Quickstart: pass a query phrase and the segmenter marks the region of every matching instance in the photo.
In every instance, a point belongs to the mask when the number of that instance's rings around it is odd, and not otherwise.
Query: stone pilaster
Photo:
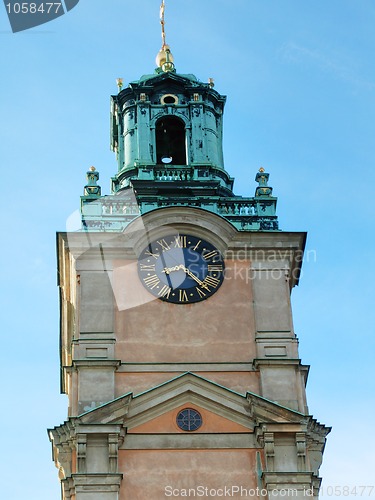
[[[298,342],[293,329],[292,315],[290,301],[290,275],[293,271],[292,264],[295,259],[293,252],[283,251],[274,248],[263,252],[262,258],[254,259],[251,268],[254,299],[254,311],[256,330],[255,337],[257,356],[253,366],[260,371],[261,395],[289,408],[307,413],[307,407],[304,387],[307,374],[307,368],[301,365],[298,353]]]

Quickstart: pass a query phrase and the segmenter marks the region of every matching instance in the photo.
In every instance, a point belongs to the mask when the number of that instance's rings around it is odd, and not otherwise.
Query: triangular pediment
[[[139,81],[132,84],[134,87],[139,85],[142,86],[150,86],[154,88],[169,86],[183,87],[195,85],[196,86],[202,85],[195,76],[191,74],[187,75],[180,74],[175,72],[161,72],[150,75],[146,75],[142,77]]]
[[[236,417],[230,419],[231,415],[224,417],[213,411],[207,409],[201,405],[199,399],[194,398],[187,398],[186,402],[162,414],[150,419],[138,425],[136,424],[137,419],[133,422],[128,420],[127,432],[131,434],[174,434],[184,432],[177,426],[177,415],[182,411],[188,408],[192,408],[200,414],[202,420],[202,424],[195,432],[200,433],[208,434],[212,433],[216,434],[221,433],[247,433],[252,432],[252,428],[238,423]]]
[[[156,91],[159,89],[161,90],[166,87],[171,90],[174,88],[177,90],[181,90],[187,87],[187,86],[198,85],[197,80],[192,80],[191,78],[187,78],[181,75],[173,73],[162,73],[152,80],[146,83],[148,85],[152,85]]]
[[[128,394],[88,412],[78,417],[82,424],[121,424],[130,431],[135,429],[150,432],[152,426],[159,431],[162,424],[171,429],[169,417],[179,409],[185,407],[199,408],[213,424],[206,432],[225,432],[224,427],[230,432],[253,432],[255,428],[263,423],[288,424],[294,423],[301,424],[307,417],[297,412],[283,407],[252,393],[242,395],[192,373],[186,373],[136,396]]]
[[[185,75],[174,72],[156,72],[152,74],[143,75],[139,80],[132,82],[117,95],[121,100],[126,99],[127,96],[131,95],[135,92],[140,91],[156,92],[166,88],[169,90],[175,88],[179,91],[186,89],[202,87],[204,85],[192,74],[187,74]]]

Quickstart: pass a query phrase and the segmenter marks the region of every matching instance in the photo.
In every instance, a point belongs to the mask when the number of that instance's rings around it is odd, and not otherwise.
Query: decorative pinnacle
[[[268,197],[272,196],[272,191],[273,191],[272,187],[268,186],[269,175],[270,174],[265,172],[265,168],[261,167],[256,175],[255,179],[258,183],[259,185],[256,189],[255,196],[258,197]]]
[[[174,59],[169,47],[166,43],[165,22],[165,0],[162,1],[160,8],[160,22],[162,30],[161,37],[162,35],[162,46],[156,57],[156,61],[157,67],[162,69],[162,71],[166,72],[170,72],[175,70]]]
[[[87,180],[87,184],[84,187],[84,196],[87,197],[95,197],[97,198],[101,196],[101,188],[97,183],[99,179],[99,173],[94,166],[91,166],[87,172],[86,176]]]
[[[116,81],[117,87],[118,85],[119,92],[120,92],[123,86],[123,79],[121,78],[117,78]]]

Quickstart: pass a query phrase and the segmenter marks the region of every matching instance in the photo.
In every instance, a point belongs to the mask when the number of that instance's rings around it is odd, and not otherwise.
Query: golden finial
[[[165,0],[162,1],[160,8],[160,22],[162,30],[162,46],[156,57],[156,61],[157,67],[161,68],[165,72],[174,71],[175,68],[174,63],[174,59],[169,47],[166,43],[165,22]]]
[[[260,167],[259,172],[261,173],[265,172],[265,169],[262,167]]]
[[[118,85],[119,92],[120,92],[123,86],[123,79],[121,78],[117,78],[116,81],[117,87]]]
[[[90,169],[90,171],[94,172],[95,170],[96,172],[96,168],[93,166],[91,166]]]

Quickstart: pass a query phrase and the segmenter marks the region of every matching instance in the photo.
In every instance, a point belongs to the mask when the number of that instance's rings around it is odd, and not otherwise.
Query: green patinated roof
[[[136,83],[134,84],[142,83],[146,82],[146,81],[155,79],[156,78],[160,77],[161,74],[166,74],[164,73],[160,73],[156,71],[154,72],[156,73],[142,75],[139,80],[132,81],[131,83]],[[172,73],[172,74],[185,79],[198,83],[203,83],[198,80],[196,76],[192,74],[186,74]]]

